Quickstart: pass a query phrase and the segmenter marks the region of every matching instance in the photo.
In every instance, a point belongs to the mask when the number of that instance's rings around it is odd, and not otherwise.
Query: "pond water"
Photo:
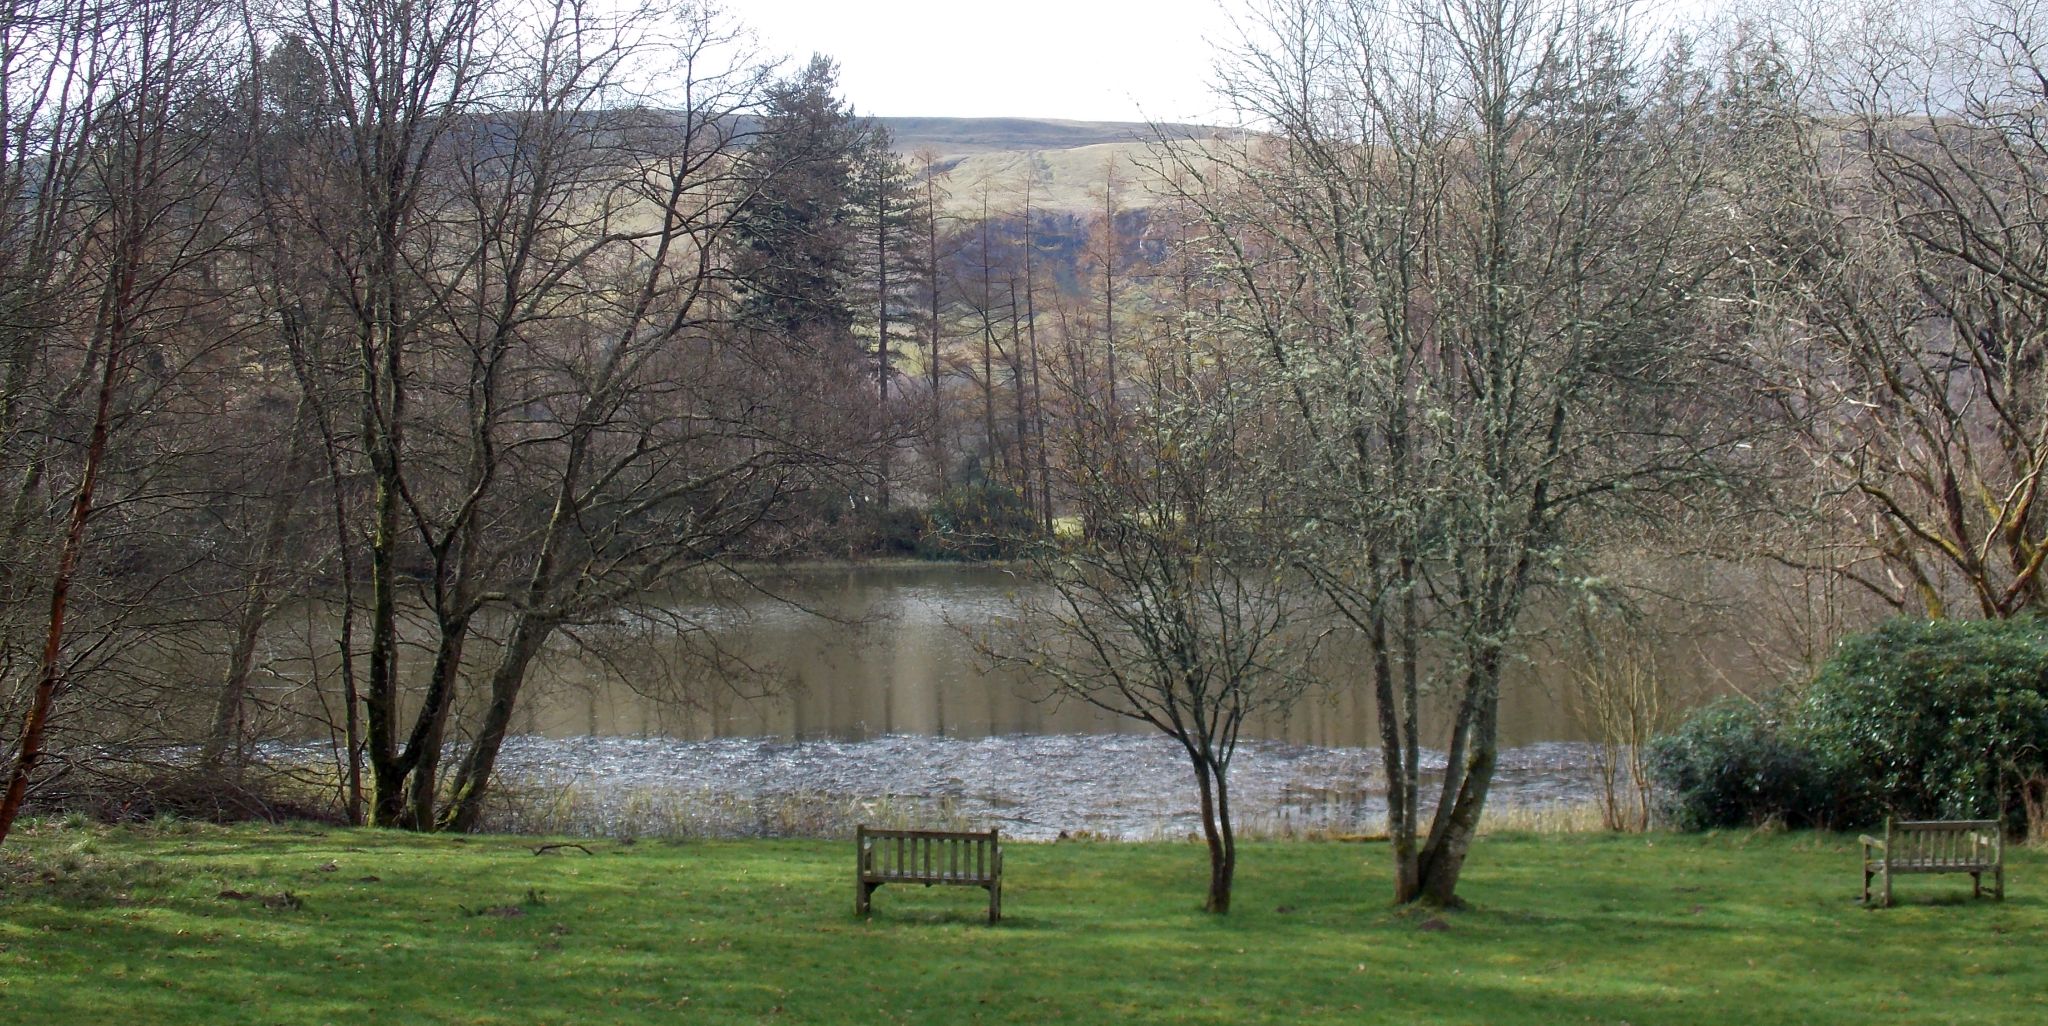
[[[525,695],[501,765],[505,790],[578,811],[534,828],[645,832],[693,818],[692,807],[727,809],[715,832],[776,832],[795,806],[834,806],[856,820],[873,809],[926,810],[1030,838],[1085,831],[1115,837],[1179,836],[1198,827],[1192,776],[1176,746],[1150,729],[1074,701],[1049,701],[1045,682],[985,666],[969,635],[1013,611],[1020,578],[1000,568],[910,563],[775,571],[736,596],[665,599],[605,627],[583,629],[553,648]],[[1265,829],[1373,830],[1383,821],[1385,808],[1366,668],[1330,651],[1320,671],[1336,683],[1307,695],[1286,714],[1251,723],[1232,775],[1238,820]],[[1593,747],[1559,698],[1557,669],[1529,659],[1514,666],[1504,684],[1501,715],[1504,755],[1490,805],[1505,810],[1585,800],[1594,792]],[[1437,707],[1426,714],[1427,737],[1440,737],[1447,716]]]
[[[543,670],[520,724],[523,733],[552,737],[772,738],[790,741],[854,741],[899,734],[953,738],[1061,734],[1147,733],[1151,730],[1078,702],[1049,700],[1046,684],[1018,672],[987,669],[969,637],[1012,610],[1021,579],[1002,568],[938,564],[890,564],[784,571],[760,580],[763,591],[713,607],[679,600],[667,604],[710,630],[687,638],[656,629],[628,645],[611,644],[603,661],[560,645]],[[1366,666],[1334,651],[1323,662],[1320,673],[1339,683],[1306,696],[1284,716],[1254,722],[1246,734],[1255,738],[1321,747],[1357,747],[1377,744]],[[1502,743],[1512,746],[1586,739],[1558,697],[1558,683],[1543,665],[1525,662],[1512,668],[1502,694]],[[711,661],[717,661],[733,680],[712,685]],[[1426,718],[1443,722],[1444,708]]]

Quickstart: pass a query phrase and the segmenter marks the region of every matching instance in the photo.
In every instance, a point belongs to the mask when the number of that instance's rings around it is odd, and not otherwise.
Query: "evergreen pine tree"
[[[854,301],[848,296],[853,276],[854,228],[852,199],[856,157],[863,145],[866,128],[837,96],[837,66],[828,58],[816,54],[799,74],[772,87],[756,136],[748,154],[754,189],[736,222],[740,247],[734,268],[741,281],[742,316],[753,329],[781,334],[787,343],[829,349],[851,349]]]

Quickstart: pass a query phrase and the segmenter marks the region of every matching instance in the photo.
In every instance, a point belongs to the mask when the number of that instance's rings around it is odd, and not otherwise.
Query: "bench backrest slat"
[[[947,880],[988,880],[996,872],[995,855],[998,833],[876,829],[861,826],[857,832],[862,873],[877,878]]]
[[[986,837],[991,835],[994,831],[956,831],[929,829],[890,828],[866,827],[865,834],[872,837],[960,839],[968,837]]]
[[[1887,861],[1893,864],[1966,870],[1987,864],[2002,863],[2002,837],[2000,824],[1994,820],[1975,821],[1888,821],[1887,826]]]

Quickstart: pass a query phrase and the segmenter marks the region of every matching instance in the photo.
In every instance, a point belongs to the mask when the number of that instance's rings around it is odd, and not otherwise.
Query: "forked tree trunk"
[[[1467,698],[1451,748],[1454,760],[1446,766],[1446,784],[1428,840],[1418,859],[1418,889],[1412,900],[1445,907],[1457,906],[1456,886],[1479,827],[1497,763],[1499,649],[1489,646],[1478,655],[1466,682]]]
[[[431,683],[406,753],[411,759],[411,776],[402,825],[414,830],[430,830],[435,822],[440,760],[445,738],[447,721],[452,708],[468,632],[468,618],[466,613],[455,622],[444,623]]]
[[[481,726],[455,778],[449,805],[436,826],[461,832],[473,832],[479,824],[498,755],[509,732],[516,702],[530,667],[562,621],[548,612],[563,582],[557,578],[562,548],[574,527],[580,487],[593,431],[587,426],[574,431],[556,489],[555,502],[546,531],[537,545],[520,606],[490,681],[490,698]],[[596,422],[595,405],[587,406],[578,422],[588,425]]]
[[[541,652],[554,629],[554,621],[532,613],[520,614],[493,674],[490,686],[490,698],[481,727],[456,776],[449,801],[436,827],[465,833],[476,831],[481,821],[497,758],[510,731],[516,700],[534,658]]]
[[[1455,892],[1464,864],[1476,835],[1487,792],[1493,773],[1493,754],[1489,751],[1482,757],[1476,756],[1466,774],[1467,786],[1449,812],[1440,829],[1433,831],[1430,843],[1423,851],[1418,862],[1417,892],[1410,899],[1432,905],[1450,907],[1461,903]]]
[[[1205,756],[1192,754],[1191,759],[1198,783],[1203,830],[1210,859],[1210,878],[1204,909],[1210,913],[1227,914],[1230,906],[1235,860],[1234,834],[1229,818],[1227,783],[1223,769]]]

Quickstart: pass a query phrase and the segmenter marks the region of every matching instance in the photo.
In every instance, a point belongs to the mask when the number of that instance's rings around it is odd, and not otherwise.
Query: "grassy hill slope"
[[[908,156],[924,152],[938,157],[937,168],[947,173],[947,213],[965,216],[978,213],[986,189],[991,209],[1006,209],[1020,202],[1024,174],[1033,174],[1033,202],[1040,210],[1091,217],[1104,209],[1103,190],[1111,165],[1119,185],[1119,207],[1137,210],[1159,202],[1158,178],[1150,150],[1157,139],[1202,140],[1233,137],[1234,132],[1202,126],[1009,118],[881,118],[897,151]]]

